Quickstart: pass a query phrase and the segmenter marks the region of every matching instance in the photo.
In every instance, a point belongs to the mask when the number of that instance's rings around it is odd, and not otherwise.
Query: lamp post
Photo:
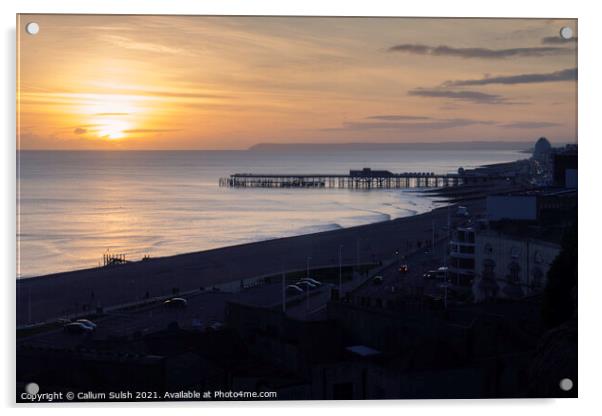
[[[342,296],[342,251],[343,245],[339,245],[339,298],[343,297]]]
[[[282,303],[282,310],[285,315],[286,313],[286,275],[284,271],[284,265],[282,265]]]
[[[436,221],[432,220],[432,245],[431,250],[434,256],[435,242],[435,222]]]
[[[309,312],[309,297],[310,285],[308,284],[306,284],[306,311]],[[306,260],[306,277],[309,278],[309,267],[310,261],[312,258],[308,256]]]

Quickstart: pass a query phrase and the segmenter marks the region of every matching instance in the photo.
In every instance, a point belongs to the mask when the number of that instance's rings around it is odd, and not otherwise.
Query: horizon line
[[[327,146],[373,146],[377,147],[384,146],[392,146],[411,145],[424,146],[439,145],[474,144],[501,145],[499,146],[514,145],[533,145],[536,140],[524,141],[519,140],[509,141],[466,140],[464,141],[444,141],[422,142],[326,142],[322,143],[306,142],[292,142],[288,143],[274,142],[262,142],[256,143],[245,148],[227,148],[223,149],[199,148],[177,148],[155,149],[128,149],[122,148],[118,149],[102,148],[83,149],[71,148],[60,149],[42,148],[27,148],[23,149],[17,148],[16,152],[25,151],[69,152],[114,152],[137,151],[159,152],[166,151],[236,151],[241,152],[258,150],[255,147],[264,146],[280,146],[284,147],[299,146],[314,146],[318,147]],[[578,144],[577,140],[562,140],[560,141],[549,141],[553,145]]]

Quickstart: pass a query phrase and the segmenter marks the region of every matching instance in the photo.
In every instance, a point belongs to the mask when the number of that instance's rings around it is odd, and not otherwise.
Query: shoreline
[[[411,217],[429,212],[434,209],[439,208],[448,201],[435,200],[433,196],[423,190],[413,189],[411,190],[407,189],[400,192],[409,193],[416,197],[425,198],[427,206],[417,206],[413,203],[412,208],[397,208],[404,211],[404,215],[398,216],[384,212],[374,211],[367,211],[357,210],[360,212],[368,212],[372,214],[380,215],[383,219],[380,219],[369,222],[361,222],[351,225],[342,225],[338,222],[326,222],[318,224],[310,224],[301,226],[289,235],[274,235],[258,240],[234,242],[230,244],[198,249],[178,251],[150,257],[153,259],[165,258],[214,250],[281,239],[304,236],[325,232],[347,229],[362,226],[369,225]],[[56,275],[62,275],[67,273],[88,271],[103,267],[95,264],[95,262],[90,262],[90,266],[54,271],[42,274],[28,274],[15,277],[17,281],[44,278],[50,278]],[[135,263],[142,261],[142,257],[129,259],[126,264]]]
[[[338,254],[340,248],[343,264],[350,265],[382,261],[393,258],[395,251],[402,255],[418,245],[430,240],[439,232],[447,232],[448,217],[454,205],[462,203],[473,216],[484,213],[486,195],[518,186],[505,183],[494,187],[490,185],[462,186],[419,191],[423,196],[443,198],[439,201],[431,199],[434,204],[445,204],[422,213],[378,222],[293,236],[276,238],[199,251],[152,258],[118,265],[75,270],[17,279],[17,325],[26,325],[75,313],[94,310],[98,307],[108,307],[152,297],[169,295],[290,270],[338,265]],[[478,170],[500,169],[505,170],[518,164],[520,161],[478,168]]]
[[[448,206],[443,206],[424,213],[396,219],[346,228],[290,237],[285,237],[196,252],[180,254],[112,266],[56,273],[17,280],[17,325],[25,325],[49,320],[73,313],[94,310],[96,306],[108,307],[155,296],[169,295],[176,291],[184,292],[268,274],[279,273],[283,270],[304,269],[310,259],[310,269],[334,265],[338,265],[338,250],[341,245],[342,263],[347,265],[380,261],[393,257],[396,249],[402,254],[408,250],[408,245],[432,239],[432,223],[441,233],[447,224]],[[469,211],[477,213],[484,209],[484,200],[468,201]]]
[[[436,209],[446,207],[440,204],[451,204],[456,203],[445,200],[438,200],[432,199],[436,196],[427,194],[428,191],[416,190],[402,192],[413,192],[418,196],[428,198],[431,202],[430,207],[425,210],[413,209],[406,208],[407,215],[392,218],[391,215],[384,213],[378,213],[387,219],[348,226],[343,226],[338,223],[334,223],[311,225],[305,226],[299,229],[324,227],[324,229],[316,231],[287,235],[269,237],[265,239],[237,243],[229,245],[215,247],[192,251],[186,251],[152,257],[149,259],[163,259],[212,251],[256,244],[265,242],[305,236],[349,229],[394,221],[419,215],[426,214]],[[82,268],[67,270],[57,271],[39,275],[29,275],[21,276],[16,278],[17,282],[22,281],[49,278],[56,276],[74,273],[84,272],[103,268],[103,266],[92,266]],[[128,260],[124,265],[142,262],[143,258]],[[325,228],[329,225],[337,226],[333,228]]]
[[[466,197],[458,196],[459,188],[453,189],[439,189],[435,195],[432,189],[409,188],[394,192],[387,191],[379,195],[371,195],[367,204],[363,204],[364,196],[342,196],[342,204],[336,204],[340,196],[325,196],[324,201],[334,207],[323,215],[314,215],[312,204],[302,204],[298,210],[293,206],[290,214],[286,213],[288,201],[284,198],[282,207],[276,206],[279,218],[290,216],[295,219],[289,223],[284,219],[275,222],[268,214],[250,215],[250,222],[239,229],[219,203],[220,199],[244,200],[248,196],[217,196],[218,203],[207,208],[193,204],[184,205],[183,214],[169,212],[170,208],[164,201],[156,206],[164,211],[154,210],[153,201],[149,210],[141,209],[142,223],[150,226],[141,229],[122,220],[127,215],[116,215],[115,223],[122,226],[108,234],[104,228],[97,226],[87,226],[86,219],[98,215],[106,215],[89,204],[76,213],[85,215],[82,228],[63,219],[54,225],[29,228],[20,241],[22,249],[18,254],[23,256],[17,268],[16,280],[32,279],[74,271],[86,270],[100,267],[99,261],[109,246],[112,253],[123,253],[130,261],[139,261],[149,255],[153,257],[165,257],[272,239],[309,234],[339,228],[347,228],[416,215],[449,203],[459,202]],[[52,210],[50,215],[44,213],[36,214],[35,220],[52,224]],[[189,227],[183,222],[189,217],[195,219],[200,226]],[[111,201],[109,206],[130,215],[127,210],[120,210],[120,202]],[[158,216],[157,211],[167,218],[176,220],[173,226]],[[292,200],[304,200],[304,196],[294,195]],[[194,211],[200,209],[201,213],[188,215],[187,210]],[[442,194],[452,191],[454,196]],[[274,198],[265,196],[267,202]],[[65,209],[61,204],[56,209]],[[322,198],[316,194],[312,198]],[[152,194],[145,194],[146,199]],[[500,162],[506,164],[516,162]]]
[[[433,204],[446,204],[433,207],[429,210],[421,212],[412,209],[409,215],[373,222],[345,227],[340,226],[334,229],[327,229],[308,233],[269,238],[262,240],[252,241],[236,244],[211,248],[195,251],[191,251],[149,258],[145,261],[151,262],[155,260],[166,260],[180,257],[220,251],[236,248],[245,248],[259,244],[270,242],[274,242],[297,238],[311,237],[313,236],[318,237],[323,234],[333,233],[342,231],[353,230],[380,224],[388,223],[412,218],[433,213],[434,211],[441,210],[456,204],[456,202],[449,202],[446,200],[437,201],[432,199]],[[128,260],[126,263],[112,266],[99,266],[54,272],[41,275],[36,275],[27,277],[23,276],[16,279],[17,283],[22,282],[40,279],[49,279],[61,276],[93,271],[101,269],[109,269],[117,267],[121,267],[146,262],[141,259],[139,260]],[[416,193],[422,193],[428,191],[416,191]],[[429,199],[435,196],[428,195]]]

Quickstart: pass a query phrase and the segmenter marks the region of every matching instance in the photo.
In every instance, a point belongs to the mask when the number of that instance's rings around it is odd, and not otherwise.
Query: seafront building
[[[556,150],[553,156],[553,182],[555,186],[566,188],[577,188],[578,170],[578,166],[577,145],[566,145],[565,147]]]
[[[537,186],[551,186],[558,187],[577,188],[577,168],[578,170],[577,144],[568,144],[564,146],[553,148],[546,138],[542,137],[535,144],[530,162],[531,168],[532,185]]]
[[[475,279],[473,287],[474,301],[479,302],[494,298],[518,299],[528,296],[541,294],[547,282],[547,273],[552,263],[561,250],[560,242],[545,241],[530,237],[528,231],[512,233],[508,230],[500,229],[487,229],[479,232],[476,237],[475,252]]]
[[[556,226],[566,218],[566,214],[569,213],[577,208],[577,190],[569,188],[559,188],[545,187],[543,188],[538,188],[491,195],[486,198],[486,217],[489,222],[510,221],[517,221],[548,226]]]
[[[475,275],[475,258],[476,232],[474,227],[468,226],[456,228],[452,233],[452,237],[449,244],[449,260],[447,264],[448,270],[448,279],[450,283],[460,287],[471,287],[473,283]]]
[[[547,187],[488,196],[486,203],[486,221],[481,222],[475,229],[474,246],[474,280],[472,286],[474,301],[479,302],[495,298],[515,299],[541,294],[546,284],[546,275],[553,261],[560,251],[562,238],[565,230],[576,217],[577,207],[577,191],[573,189]]]

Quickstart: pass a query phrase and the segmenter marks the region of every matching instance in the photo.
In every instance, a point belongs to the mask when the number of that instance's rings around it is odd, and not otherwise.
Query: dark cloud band
[[[577,68],[572,68],[553,72],[537,74],[538,73],[528,74],[523,74],[508,76],[487,77],[482,79],[474,80],[466,80],[446,81],[443,86],[448,87],[471,86],[494,84],[504,84],[508,85],[517,84],[540,83],[548,82],[569,81],[573,81],[577,79]]]
[[[474,58],[487,59],[501,59],[513,57],[536,57],[560,55],[574,52],[573,50],[560,47],[534,47],[516,48],[500,49],[478,48],[458,48],[442,45],[434,47],[420,44],[399,44],[389,48],[388,51],[393,52],[400,52],[420,55],[447,56],[458,57],[468,59]]]
[[[438,89],[416,88],[408,92],[408,95],[421,97],[444,98],[468,102],[483,104],[512,104],[507,99],[500,95],[485,93],[477,91],[463,90],[458,91],[443,89]]]
[[[419,116],[397,115],[373,115],[366,118],[372,120],[395,121],[400,121],[425,120],[431,120],[432,118],[433,117]]]
[[[548,37],[544,37],[542,40],[543,45],[544,44],[555,45],[560,45],[577,43],[577,37],[573,37],[569,39],[565,39],[560,36],[552,36]]]
[[[543,121],[519,121],[508,123],[500,123],[496,121],[467,118],[439,118],[427,116],[399,115],[393,114],[391,115],[378,115],[368,116],[361,120],[344,122],[341,127],[319,129],[323,131],[358,131],[377,130],[402,131],[406,130],[411,131],[449,129],[453,128],[483,125],[489,125],[509,129],[541,129],[560,126],[563,124],[553,122]],[[416,120],[425,120],[423,121],[414,121]]]
[[[343,124],[343,129],[360,130],[391,130],[404,129],[408,130],[439,129],[445,129],[468,126],[479,124],[494,124],[494,122],[461,118],[455,118],[453,119],[430,119],[433,121],[415,122],[397,122],[393,121],[371,122],[347,122]]]
[[[560,126],[562,124],[550,122],[516,122],[514,123],[503,124],[499,127],[518,129],[540,129],[544,128]]]

